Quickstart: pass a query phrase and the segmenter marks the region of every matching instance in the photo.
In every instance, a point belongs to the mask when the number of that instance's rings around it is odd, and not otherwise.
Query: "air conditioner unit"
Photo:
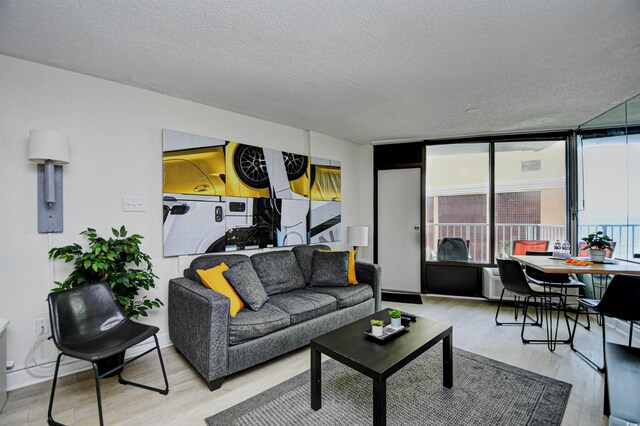
[[[504,287],[501,281],[498,268],[483,267],[482,292],[483,296],[491,300],[499,300]],[[514,294],[508,291],[505,291],[503,300],[514,300]]]

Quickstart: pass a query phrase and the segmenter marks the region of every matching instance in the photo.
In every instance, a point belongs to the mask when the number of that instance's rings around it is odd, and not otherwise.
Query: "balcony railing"
[[[488,224],[468,223],[442,223],[438,224],[426,224],[426,236],[427,258],[431,260],[436,260],[438,242],[444,238],[451,237],[457,237],[468,241],[470,262],[488,263],[489,247]],[[541,224],[496,224],[495,236],[497,243],[496,255],[510,254],[512,249],[511,245],[514,240],[550,240],[549,250],[553,249],[552,245],[555,240],[565,241],[566,235],[566,229],[564,225]],[[640,224],[597,224],[589,225],[585,224],[579,227],[579,237],[602,230],[616,242],[615,257],[632,260],[636,254],[640,257]]]

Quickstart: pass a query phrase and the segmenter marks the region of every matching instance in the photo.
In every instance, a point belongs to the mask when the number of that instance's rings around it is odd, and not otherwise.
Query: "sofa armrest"
[[[355,265],[356,267],[356,278],[359,283],[365,283],[371,285],[373,290],[375,301],[375,312],[379,311],[381,308],[381,294],[382,274],[381,267],[376,264],[362,262],[356,261]]]
[[[169,298],[168,306],[170,338],[174,345],[207,381],[208,384],[217,379],[224,377],[228,371],[229,299],[225,296],[213,291],[194,281],[187,278],[177,278],[169,280]]]

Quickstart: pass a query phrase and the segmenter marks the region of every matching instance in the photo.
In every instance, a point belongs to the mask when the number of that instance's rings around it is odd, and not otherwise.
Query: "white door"
[[[421,172],[419,168],[411,169],[385,170],[378,170],[378,262],[381,266],[383,274],[383,290],[417,293],[421,292],[420,279],[420,204],[421,200],[420,187]]]

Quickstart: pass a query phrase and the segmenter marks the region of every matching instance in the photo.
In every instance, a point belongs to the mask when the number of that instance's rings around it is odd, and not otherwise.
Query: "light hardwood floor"
[[[454,346],[506,363],[571,383],[573,387],[562,425],[606,425],[608,419],[602,415],[604,377],[591,368],[565,345],[559,345],[553,354],[543,345],[525,345],[520,342],[520,327],[508,326],[497,327],[494,323],[495,304],[488,301],[434,297],[423,297],[424,305],[413,305],[383,302],[384,307],[394,307],[426,317],[454,325]],[[204,418],[230,407],[283,381],[309,369],[310,359],[308,346],[271,361],[227,378],[222,388],[211,393],[204,381],[171,346],[162,350],[170,385],[170,393],[166,396],[133,387],[119,385],[116,378],[103,380],[102,391],[105,423],[124,425],[202,425]],[[97,424],[97,410],[93,377],[88,371],[62,378],[59,382],[54,409],[54,417],[57,421],[72,425]],[[46,414],[51,381],[10,392],[4,411],[0,415],[0,425],[46,425]],[[162,381],[157,357],[147,355],[127,368],[125,376],[132,380],[161,386]],[[601,329],[596,325],[590,332],[578,327],[576,345],[597,359],[601,359]],[[534,338],[543,336],[544,331],[535,326],[526,329]],[[610,340],[624,342],[625,336],[612,332],[607,334]],[[513,310],[506,310],[505,315],[511,314]]]

